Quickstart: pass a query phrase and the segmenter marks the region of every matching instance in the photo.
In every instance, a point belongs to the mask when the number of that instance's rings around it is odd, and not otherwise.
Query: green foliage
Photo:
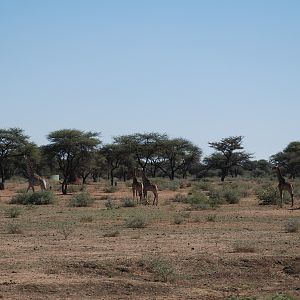
[[[46,205],[54,203],[55,197],[55,195],[50,191],[36,191],[38,192],[30,193],[18,194],[13,197],[10,201],[10,204],[14,204],[33,205]]]
[[[157,184],[159,191],[166,190],[176,191],[180,189],[180,182],[177,180],[159,180],[155,179],[157,180],[154,180],[155,184]]]
[[[105,237],[116,237],[120,235],[120,234],[119,230],[115,230],[108,232],[103,235]]]
[[[106,185],[108,186],[105,186],[104,191],[106,193],[116,193],[114,192],[118,191],[118,187],[113,185],[114,186],[110,185]]]
[[[67,184],[66,180],[72,177],[79,172],[82,173],[86,168],[88,164],[87,161],[93,159],[92,153],[96,151],[101,142],[99,139],[99,134],[92,132],[84,132],[79,130],[73,129],[62,129],[50,133],[47,137],[50,143],[43,148],[44,152],[51,160],[55,159],[56,162],[59,167],[60,171],[64,176],[64,180],[62,184],[62,190],[63,194],[67,194]]]
[[[74,232],[75,228],[75,224],[71,222],[65,221],[61,222],[58,222],[57,225],[57,231],[61,234],[62,234],[65,240]]]
[[[249,296],[251,297],[245,296],[231,296],[225,299],[228,300],[257,300],[257,297],[253,297]]]
[[[74,196],[70,199],[69,206],[74,207],[84,207],[91,206],[94,201],[94,200],[88,192],[82,192]]]
[[[145,217],[141,215],[136,215],[138,216],[130,216],[126,221],[126,226],[129,228],[142,228],[146,227],[147,224],[146,219]]]
[[[175,201],[173,202],[188,203],[187,196],[183,194],[179,193],[177,193],[171,200]]]
[[[260,201],[260,205],[274,205],[278,204],[279,198],[278,192],[276,188],[272,185],[270,184],[266,184],[264,185],[256,191],[256,194],[258,198],[261,202]]]
[[[85,215],[80,218],[80,222],[85,223],[89,223],[93,222],[94,219],[92,215]]]
[[[135,201],[133,199],[129,198],[123,198],[125,199],[121,199],[121,206],[124,207],[135,207],[136,205]]]
[[[187,196],[187,203],[191,204],[191,209],[193,210],[215,208],[219,205],[218,199],[215,197],[209,197],[204,193],[203,192],[194,190],[192,193]]]
[[[108,199],[104,204],[107,209],[111,209],[115,208],[115,206],[111,199]]]
[[[276,295],[272,296],[268,299],[266,300],[296,300],[296,299],[283,293],[277,293]]]
[[[6,210],[6,215],[10,218],[17,218],[21,213],[21,212],[20,208],[19,208],[15,206],[12,207]]]
[[[208,215],[206,219],[208,222],[215,222],[217,217],[216,214],[210,214],[212,215]]]
[[[176,277],[175,268],[167,261],[160,258],[156,258],[148,262],[148,268],[154,275],[154,279],[155,281],[168,282],[174,281],[175,277]]]
[[[237,189],[225,188],[223,190],[223,196],[227,203],[228,202],[230,204],[235,204],[239,203],[240,199],[240,193]]]
[[[10,234],[20,234],[22,233],[21,226],[19,224],[15,223],[8,223],[7,226],[7,233]]]
[[[174,223],[178,225],[183,223],[185,220],[185,219],[181,214],[177,214],[173,216],[174,220]]]
[[[68,185],[68,192],[71,193],[77,193],[81,191],[82,190],[82,186],[80,185]],[[59,186],[58,190],[61,190],[61,186]]]

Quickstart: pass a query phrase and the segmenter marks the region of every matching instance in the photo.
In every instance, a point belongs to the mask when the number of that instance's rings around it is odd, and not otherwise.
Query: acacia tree
[[[230,136],[232,137],[225,138],[218,142],[209,142],[210,147],[216,150],[213,154],[206,158],[205,157],[205,162],[208,168],[213,168],[221,170],[221,181],[224,181],[226,177],[235,167],[242,166],[252,157],[252,154],[248,153],[244,151],[237,151],[245,148],[242,145],[243,136]]]
[[[112,187],[114,184],[114,176],[115,170],[119,168],[121,164],[127,160],[128,154],[128,149],[122,145],[116,144],[106,144],[100,151],[103,156],[104,156],[109,174],[110,179]]]
[[[194,145],[189,141],[185,139],[179,138],[169,139],[164,142],[159,152],[161,158],[159,163],[157,164],[158,168],[162,170],[170,179],[170,180],[174,180],[176,172],[181,172],[184,178],[189,169],[193,163],[199,162],[202,153],[201,149]]]
[[[1,183],[0,185],[1,189],[4,189],[4,184],[7,177],[9,171],[8,168],[11,157],[23,156],[22,155],[25,150],[26,145],[30,144],[28,136],[24,134],[23,130],[19,128],[10,128],[8,129],[0,129],[0,169]]]
[[[163,144],[168,138],[166,134],[152,133],[137,133],[130,135],[126,135],[114,137],[114,143],[124,146],[128,150],[130,154],[134,154],[138,164],[144,171],[146,167],[154,158]]]
[[[92,152],[99,146],[101,142],[99,138],[99,133],[91,132],[86,132],[74,129],[63,129],[57,131],[51,132],[46,138],[51,142],[44,147],[44,151],[51,157],[54,157],[56,160],[63,177],[62,188],[62,193],[67,195],[67,188],[73,175],[78,173],[80,168]]]
[[[286,148],[282,151],[276,154],[272,155],[270,159],[271,163],[276,164],[283,166],[290,175],[291,178],[294,178],[300,174],[300,142],[298,141],[294,141],[290,143],[289,143]]]

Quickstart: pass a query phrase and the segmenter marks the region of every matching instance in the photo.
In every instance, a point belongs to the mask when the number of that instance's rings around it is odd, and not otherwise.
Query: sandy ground
[[[223,205],[216,209],[188,211],[188,205],[171,201],[178,192],[186,194],[188,189],[159,191],[159,206],[122,207],[115,209],[107,209],[105,205],[109,196],[113,204],[118,205],[121,199],[131,196],[131,188],[124,184],[119,184],[119,191],[112,194],[105,193],[101,184],[91,184],[86,187],[96,200],[91,207],[69,207],[68,202],[72,195],[63,196],[57,191],[57,200],[53,205],[33,206],[16,205],[20,210],[20,215],[16,218],[11,218],[8,212],[14,205],[7,204],[18,189],[26,187],[26,185],[9,183],[5,191],[0,191],[0,230],[1,238],[0,251],[1,255],[0,298],[7,299],[225,299],[229,297],[248,296],[266,299],[279,293],[284,293],[300,300],[300,231],[288,233],[284,227],[288,219],[300,220],[300,209],[290,210],[287,205],[280,209],[275,206],[260,206],[255,196],[251,195],[241,200],[239,204]],[[132,216],[146,218],[145,228],[128,228],[125,221]],[[183,219],[178,225],[175,221],[177,216]],[[296,205],[300,206],[297,198]]]

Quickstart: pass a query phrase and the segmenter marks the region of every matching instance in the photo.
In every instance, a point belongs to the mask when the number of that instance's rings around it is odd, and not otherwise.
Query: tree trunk
[[[5,188],[4,184],[5,182],[5,178],[4,171],[2,165],[0,165],[1,180],[0,186],[0,190],[4,190]]]
[[[110,173],[110,178],[111,186],[115,185],[114,184],[113,170],[111,170]]]
[[[62,184],[62,194],[65,195],[67,194],[67,187],[68,185],[66,181],[64,180]]]
[[[228,171],[224,169],[223,169],[222,168],[221,178],[221,182],[224,182],[226,175],[227,177]]]
[[[175,176],[175,171],[171,170],[170,179],[170,180],[174,180]]]

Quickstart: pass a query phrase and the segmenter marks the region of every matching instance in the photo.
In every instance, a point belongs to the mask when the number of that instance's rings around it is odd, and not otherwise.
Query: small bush
[[[157,281],[165,282],[169,282],[174,280],[176,275],[174,267],[168,262],[159,258],[156,258],[151,261],[150,262],[148,267],[150,271],[154,274],[154,280]]]
[[[230,204],[235,204],[239,203],[241,197],[239,191],[237,189],[233,189],[227,188],[223,190],[223,196],[227,203],[228,202]]]
[[[89,223],[93,222],[94,219],[93,216],[89,215],[84,215],[86,216],[82,216],[80,220],[80,222],[85,223]]]
[[[253,253],[255,252],[255,248],[253,244],[253,242],[249,241],[236,241],[233,246],[235,252],[242,253]]]
[[[277,293],[277,294],[273,296],[266,300],[296,300],[296,299],[283,293]]]
[[[258,300],[256,299],[258,298],[254,297],[249,296],[251,297],[243,296],[232,296],[228,298],[225,299],[228,300]]]
[[[7,225],[7,232],[10,234],[18,234],[22,233],[21,226],[18,224],[14,223],[10,223],[8,224]]]
[[[115,231],[108,232],[103,235],[105,237],[116,237],[120,235],[120,232],[117,230],[113,230]]]
[[[114,204],[111,199],[108,199],[104,204],[107,209],[113,209],[115,207]]]
[[[126,226],[129,228],[142,228],[146,227],[146,218],[143,216],[130,216],[126,221]]]
[[[286,232],[291,233],[298,232],[300,227],[300,224],[298,220],[291,218],[287,220],[284,225],[285,229]]]
[[[68,193],[76,193],[82,191],[82,187],[83,189],[82,185],[68,185],[67,189]],[[61,186],[60,185],[59,190],[61,190]]]
[[[75,225],[74,223],[66,222],[61,222],[57,224],[57,229],[59,233],[63,235],[63,236],[66,241],[68,237],[73,233],[75,229]]]
[[[123,198],[125,199],[121,199],[121,206],[124,207],[135,207],[136,205],[135,201],[133,199],[127,198]]]
[[[18,207],[14,206],[15,207],[12,207],[6,210],[6,215],[10,218],[16,218],[20,215],[21,211]]]
[[[171,199],[175,202],[185,203],[188,203],[187,196],[183,194],[178,193],[178,194],[175,195],[174,198]]]
[[[204,194],[201,192],[199,192],[195,194],[188,195],[187,200],[188,203],[191,204],[191,209],[194,210],[203,210],[213,208],[215,207],[215,203]]]
[[[185,220],[185,218],[180,214],[176,214],[178,215],[174,215],[174,223],[178,225],[183,223]]]
[[[214,215],[208,215],[206,219],[208,222],[215,222],[217,217],[216,214],[212,214]]]
[[[53,203],[55,199],[55,195],[50,191],[36,191],[38,192],[30,193],[19,194],[11,198],[10,204],[14,204],[33,205],[46,205],[51,204]]]
[[[268,184],[263,186],[255,192],[258,198],[261,202],[260,201],[260,205],[274,205],[278,204],[279,200],[277,189],[273,186]]]
[[[107,193],[115,193],[118,189],[118,187],[116,186],[107,185],[104,189],[104,192]]]
[[[201,190],[208,191],[210,191],[212,187],[211,188],[211,183],[203,181],[199,181],[201,182],[197,183],[195,187]]]
[[[69,206],[74,207],[84,207],[91,206],[94,201],[94,200],[90,195],[88,192],[82,192],[74,196],[70,199]]]

